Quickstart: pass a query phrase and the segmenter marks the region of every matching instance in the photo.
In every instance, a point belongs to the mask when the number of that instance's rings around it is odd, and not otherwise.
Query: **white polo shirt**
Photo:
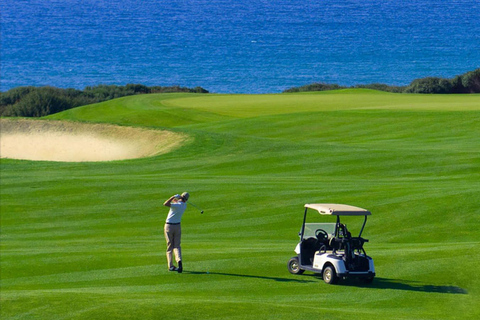
[[[185,212],[187,205],[184,201],[180,202],[171,203],[170,209],[166,220],[167,223],[180,223],[184,212]]]

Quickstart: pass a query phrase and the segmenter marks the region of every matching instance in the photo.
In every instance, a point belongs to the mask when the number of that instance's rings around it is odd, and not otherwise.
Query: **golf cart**
[[[301,274],[306,270],[322,274],[323,280],[328,284],[334,284],[341,278],[355,277],[361,278],[367,283],[371,283],[375,276],[375,272],[373,259],[367,255],[363,247],[364,243],[369,241],[361,237],[364,228],[367,220],[367,216],[372,214],[370,211],[360,208],[348,205],[338,204],[305,204],[305,210],[303,222],[301,230],[299,234],[300,240],[295,249],[297,256],[292,257],[288,263],[288,269],[291,274]],[[345,224],[341,223],[340,218],[346,216],[364,216],[364,220],[358,237],[352,237]],[[329,216],[336,217],[336,222],[324,223],[306,223],[307,213],[313,210],[317,211],[322,217]]]

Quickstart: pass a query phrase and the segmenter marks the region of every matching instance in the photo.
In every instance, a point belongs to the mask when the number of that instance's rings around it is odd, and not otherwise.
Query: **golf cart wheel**
[[[337,283],[338,279],[335,269],[332,265],[328,265],[323,271],[323,279],[325,283],[329,284],[333,284]]]
[[[288,265],[288,269],[290,273],[295,274],[303,274],[304,272],[304,270],[300,269],[300,265],[298,257],[293,257],[289,260]]]

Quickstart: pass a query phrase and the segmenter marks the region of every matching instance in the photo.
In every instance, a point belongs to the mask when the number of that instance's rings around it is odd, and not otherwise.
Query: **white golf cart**
[[[299,234],[300,240],[295,249],[297,256],[291,258],[288,263],[288,270],[293,274],[301,274],[306,270],[322,274],[323,280],[328,284],[334,284],[341,278],[354,277],[361,278],[367,283],[371,283],[375,276],[375,272],[373,259],[367,255],[363,247],[364,243],[369,241],[361,237],[364,228],[367,220],[367,216],[372,214],[370,211],[360,208],[348,205],[338,204],[305,204],[305,210],[303,222],[301,230]],[[340,216],[364,216],[364,220],[358,237],[352,237],[345,224],[340,223]],[[308,209],[316,210],[321,216],[336,216],[336,222],[324,223],[306,223]]]

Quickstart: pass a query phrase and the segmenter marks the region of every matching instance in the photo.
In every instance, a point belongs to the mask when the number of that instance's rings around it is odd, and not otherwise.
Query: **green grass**
[[[341,90],[335,92],[272,95],[214,95],[172,94],[133,96],[73,109],[47,118],[169,129],[186,133],[194,138],[189,144],[171,153],[151,158],[100,163],[65,163],[1,160],[1,319],[8,319],[314,319],[479,319],[480,279],[478,275],[480,235],[480,95],[415,95],[383,93],[367,90]],[[286,266],[298,239],[304,204],[309,202],[335,202],[356,205],[373,211],[363,235],[371,240],[365,249],[375,259],[377,279],[368,287],[353,281],[330,287],[311,272],[297,277],[288,273]],[[191,206],[184,217],[182,245],[186,270],[183,274],[169,273],[166,266],[163,224],[167,211],[161,204],[170,194],[190,191],[192,202],[206,210],[202,216]]]

